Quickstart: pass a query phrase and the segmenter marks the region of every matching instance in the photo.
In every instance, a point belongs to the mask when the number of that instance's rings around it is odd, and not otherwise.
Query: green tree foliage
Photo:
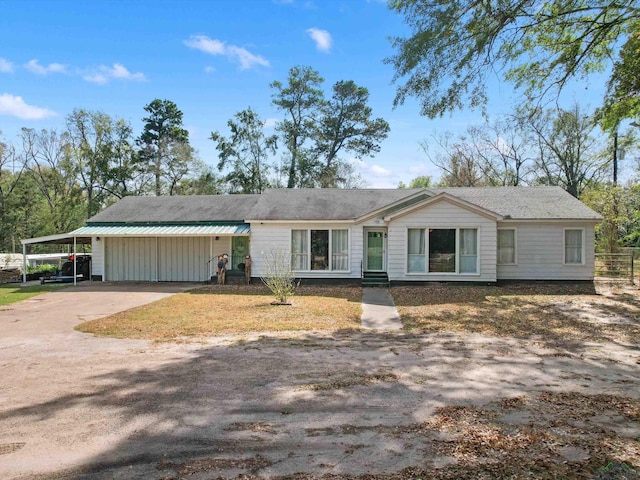
[[[218,167],[219,171],[228,170],[224,180],[229,184],[231,193],[260,193],[270,186],[269,176],[271,168],[270,159],[276,153],[277,145],[277,135],[266,136],[264,132],[264,122],[256,112],[249,107],[239,112],[231,119],[227,123],[231,132],[229,138],[225,137],[218,132],[211,132],[210,139],[216,143],[219,160]]]
[[[115,120],[101,112],[93,112],[82,109],[75,109],[67,118],[67,129],[69,140],[69,152],[71,161],[75,163],[78,174],[78,179],[87,196],[87,217],[91,217],[100,211],[111,196],[122,197],[124,192],[119,192],[119,186],[123,184],[126,192],[134,172],[133,158],[131,144],[131,127],[123,120]]]
[[[28,172],[44,201],[44,211],[40,213],[42,235],[64,232],[80,227],[86,218],[85,194],[77,181],[79,171],[71,156],[70,136],[67,132],[59,133],[53,130],[49,131],[45,129],[38,131],[31,129],[23,128],[21,133],[22,147],[28,167]]]
[[[176,195],[214,195],[224,193],[224,181],[216,175],[212,168],[201,161],[195,161],[193,169],[190,176],[182,179],[176,186],[174,190]]]
[[[15,201],[18,196],[20,181],[25,168],[25,162],[17,156],[16,149],[12,146],[0,141],[0,249],[15,243],[15,233],[11,227],[13,218],[17,212]]]
[[[159,196],[163,194],[163,181],[172,174],[168,171],[170,161],[175,163],[178,153],[173,149],[180,144],[188,144],[188,132],[183,127],[183,114],[173,101],[156,99],[143,108],[149,113],[148,117],[143,118],[144,126],[143,132],[137,141],[141,147],[140,160],[149,166],[149,170],[155,179],[154,188],[155,195]],[[180,167],[174,166],[174,171],[178,171]],[[186,150],[182,149],[180,153],[184,154]],[[182,156],[183,161],[189,161]]]
[[[614,187],[608,183],[600,183],[591,186],[584,191],[580,199],[603,217],[603,221],[595,228],[596,238],[596,250],[600,252],[609,252],[614,253],[619,251],[620,246],[631,247],[640,247],[640,184],[631,184],[621,187]]]
[[[410,181],[408,186],[402,182],[399,183],[398,186],[399,189],[407,189],[405,188],[414,189],[427,188],[432,187],[432,180],[431,176],[418,176]]]
[[[331,98],[325,100],[322,85],[324,80],[318,72],[309,67],[296,66],[290,70],[287,85],[277,81],[271,84],[273,104],[285,113],[285,118],[278,126],[282,143],[287,150],[286,166],[287,188],[302,187],[343,187],[359,183],[355,177],[353,167],[341,158],[339,154],[350,153],[356,156],[368,156],[380,151],[380,142],[388,136],[389,124],[381,118],[372,118],[372,110],[367,104],[370,94],[366,88],[358,86],[352,81],[339,81],[333,86]]]
[[[271,82],[272,94],[272,103],[285,113],[285,119],[277,125],[282,141],[288,153],[287,164],[285,168],[288,177],[287,188],[304,187],[313,186],[314,180],[315,159],[310,147],[306,146],[308,140],[313,137],[316,126],[316,120],[323,102],[323,94],[321,87],[324,80],[312,67],[297,66],[290,69],[286,85],[279,81]]]
[[[602,109],[599,113],[602,119],[603,128],[610,130],[615,130],[623,119],[632,119],[636,124],[640,124],[640,23],[636,23],[634,30],[620,51],[619,58],[614,64],[613,73],[607,85],[608,89]]]
[[[316,141],[316,149],[321,161],[319,176],[319,183],[322,188],[335,187],[345,183],[346,179],[340,176],[340,164],[338,155],[341,151],[348,152],[358,157],[370,156],[380,151],[380,144],[387,136],[390,129],[388,123],[382,118],[372,118],[372,109],[368,105],[369,93],[366,88],[357,86],[353,81],[338,81],[333,87],[333,95],[321,108],[322,116],[319,123]]]
[[[432,118],[465,106],[477,107],[486,104],[486,79],[500,71],[518,87],[523,87],[529,98],[539,98],[550,92],[559,93],[569,79],[602,70],[615,51],[617,42],[629,35],[640,14],[637,0],[606,1],[560,0],[535,1],[471,0],[391,0],[389,7],[403,16],[412,33],[406,38],[395,38],[392,42],[397,54],[385,60],[395,68],[395,81],[400,83],[395,100],[396,105],[403,103],[407,96],[415,96],[421,100],[422,114]]]

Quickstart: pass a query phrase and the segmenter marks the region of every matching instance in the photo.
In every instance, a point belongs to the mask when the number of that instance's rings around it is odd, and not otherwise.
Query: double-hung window
[[[347,229],[323,229],[303,230],[291,230],[291,270],[296,271],[319,270],[345,271],[349,270],[349,245]]]
[[[584,250],[583,246],[584,234],[584,229],[564,229],[564,256],[565,264],[584,264]]]
[[[306,230],[292,230],[291,243],[291,266],[292,270],[306,270],[309,262],[308,231]]]
[[[502,265],[512,265],[516,264],[516,234],[515,229],[497,229],[497,264]]]
[[[407,268],[408,272],[425,272],[426,268],[425,237],[425,228],[413,228],[408,230],[408,261]]]
[[[477,233],[477,229],[459,229],[459,240],[460,262],[459,269],[460,273],[477,273],[478,255]]]

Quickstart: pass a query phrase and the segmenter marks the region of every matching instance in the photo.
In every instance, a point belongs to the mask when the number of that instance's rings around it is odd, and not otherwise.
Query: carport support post
[[[77,284],[77,262],[76,241],[76,236],[74,236],[73,239],[73,268],[74,282],[74,286],[78,285]]]
[[[26,253],[27,249],[25,243],[23,243],[23,285],[26,285],[27,281],[27,260]]]

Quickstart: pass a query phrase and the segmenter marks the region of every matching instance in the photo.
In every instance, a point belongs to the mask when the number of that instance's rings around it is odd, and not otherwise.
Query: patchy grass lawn
[[[640,295],[637,288],[632,286],[601,286],[595,287],[588,285],[561,285],[533,284],[529,285],[490,286],[467,286],[433,285],[418,288],[412,287],[397,287],[392,289],[392,294],[406,329],[416,332],[431,331],[450,331],[462,333],[478,333],[504,337],[527,338],[538,338],[559,343],[608,340],[634,344],[640,343]]]
[[[361,287],[299,287],[291,300],[293,305],[272,306],[274,298],[267,289],[261,286],[229,286],[212,286],[177,294],[150,304],[78,325],[76,329],[83,332],[120,338],[138,338],[165,341],[173,340],[186,336],[205,336],[254,332],[297,331],[358,329],[360,325],[361,309]]]
[[[30,298],[41,293],[66,287],[63,285],[37,285],[24,287],[16,284],[2,284],[0,287],[0,306],[7,305]]]

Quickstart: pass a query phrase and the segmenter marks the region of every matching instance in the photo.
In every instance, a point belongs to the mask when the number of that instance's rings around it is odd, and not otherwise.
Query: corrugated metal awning
[[[103,225],[90,225],[82,227],[70,233],[73,236],[102,236],[106,237],[113,236],[192,236],[249,235],[250,231],[250,224],[218,224],[216,225],[113,225],[109,226]]]

